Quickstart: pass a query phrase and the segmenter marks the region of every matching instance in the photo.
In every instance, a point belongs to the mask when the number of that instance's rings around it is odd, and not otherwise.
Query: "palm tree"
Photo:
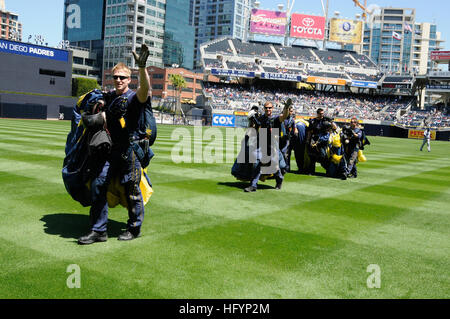
[[[176,93],[176,112],[179,108],[181,111],[182,114],[181,105],[180,101],[182,89],[186,87],[186,82],[183,76],[182,76],[178,74],[170,74],[169,76],[169,80],[174,88]]]

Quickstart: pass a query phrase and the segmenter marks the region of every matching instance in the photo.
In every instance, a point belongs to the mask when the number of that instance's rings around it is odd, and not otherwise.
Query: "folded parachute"
[[[92,130],[97,130],[102,126],[100,116],[98,117],[95,109],[99,102],[104,99],[104,93],[96,89],[80,97],[73,109],[73,114],[71,124],[71,129],[67,137],[65,148],[65,157],[63,163],[62,176],[65,187],[70,196],[84,207],[92,205],[90,185],[92,176],[90,176],[90,163],[93,155],[90,151],[89,146],[90,140],[93,135]],[[108,187],[107,198],[109,207],[114,207],[119,204],[127,208],[127,202],[125,199],[125,194],[124,187],[113,179]],[[145,205],[149,200],[153,192],[151,182],[146,169],[141,169],[141,180],[140,187]]]

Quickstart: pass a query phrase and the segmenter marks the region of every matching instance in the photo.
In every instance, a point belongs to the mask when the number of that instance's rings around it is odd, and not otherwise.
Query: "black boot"
[[[79,238],[78,240],[78,244],[82,245],[91,244],[95,242],[106,242],[108,238],[106,230],[105,232],[103,232],[91,231],[90,233],[86,235]]]
[[[275,189],[280,190],[282,186],[283,180],[283,178],[277,177],[276,178],[276,184]]]
[[[120,235],[119,234],[118,240],[125,241],[132,240],[138,237],[140,237],[140,229],[127,229],[125,232]]]

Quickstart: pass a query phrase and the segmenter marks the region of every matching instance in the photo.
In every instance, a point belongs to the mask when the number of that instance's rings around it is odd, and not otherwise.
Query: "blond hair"
[[[130,77],[131,76],[131,72],[130,68],[123,63],[124,62],[118,62],[112,69],[112,70],[113,75],[115,71],[120,70],[124,70],[126,74]]]

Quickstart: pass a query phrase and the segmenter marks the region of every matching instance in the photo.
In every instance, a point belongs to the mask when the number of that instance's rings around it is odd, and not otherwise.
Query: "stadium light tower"
[[[327,23],[328,23],[328,14],[329,4],[329,0],[326,1],[326,6],[324,6],[323,1],[324,0],[321,0],[322,6],[324,12],[325,20],[325,33],[323,41],[323,48],[321,49],[325,50],[326,46],[326,38],[327,36],[326,31],[327,29],[329,33],[329,27]],[[335,13],[336,15],[336,13],[340,14],[337,10]]]
[[[287,0],[286,9],[286,24],[285,29],[284,46],[288,46],[289,38],[290,34],[289,33],[289,29],[291,18],[291,12],[295,3],[295,0],[292,0],[292,4],[290,0]],[[278,7],[279,11],[282,11],[284,7],[284,5],[282,4],[278,4]]]

